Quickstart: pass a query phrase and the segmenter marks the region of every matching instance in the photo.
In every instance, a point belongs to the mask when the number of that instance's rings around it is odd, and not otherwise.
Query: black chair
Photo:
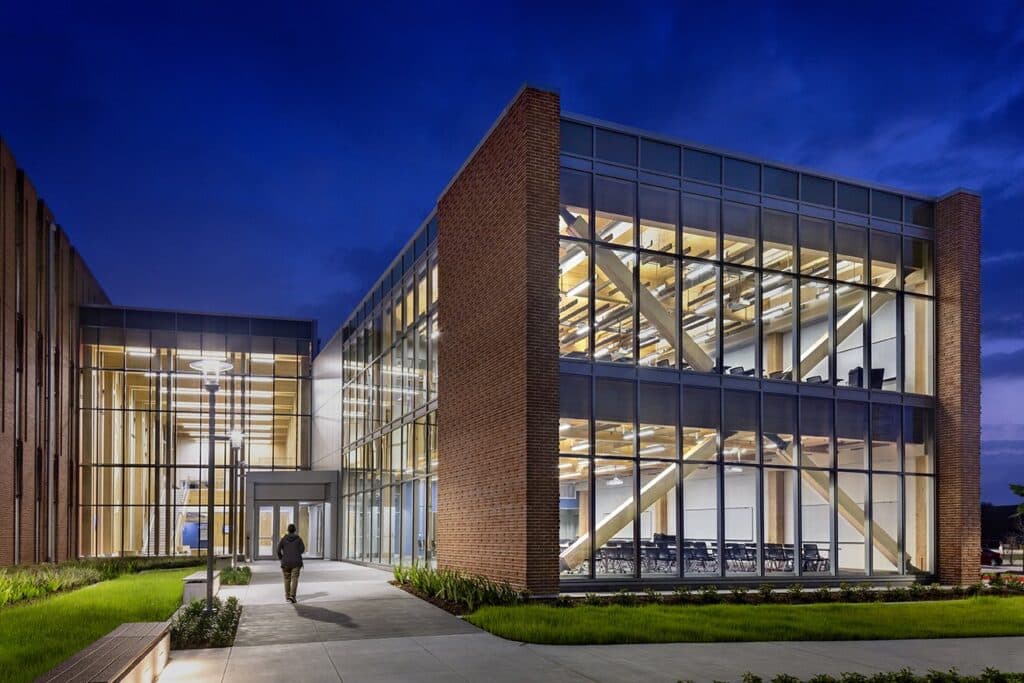
[[[849,371],[848,376],[848,385],[852,387],[864,387],[864,367],[858,366]]]
[[[811,571],[816,572],[828,572],[830,569],[829,559],[821,555],[817,543],[804,543],[802,550],[802,571],[807,572]]]
[[[871,389],[882,389],[883,387],[885,376],[885,368],[873,368],[870,373],[871,385]]]

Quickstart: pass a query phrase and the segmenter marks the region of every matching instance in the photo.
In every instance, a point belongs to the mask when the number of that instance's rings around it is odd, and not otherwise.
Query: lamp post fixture
[[[191,368],[202,373],[202,382],[209,395],[208,464],[207,508],[207,552],[206,611],[213,612],[213,583],[214,563],[213,548],[214,528],[215,442],[215,411],[216,393],[219,388],[219,381],[222,374],[233,367],[232,363],[217,359],[204,359],[190,363]]]

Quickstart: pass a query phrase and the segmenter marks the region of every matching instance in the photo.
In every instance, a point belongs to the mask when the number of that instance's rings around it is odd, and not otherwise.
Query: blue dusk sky
[[[194,2],[164,3],[7,3],[0,13],[0,132],[116,304],[315,317],[326,340],[430,210],[444,186],[523,81],[556,88],[567,110],[772,159],[934,195],[964,186],[983,194],[983,499],[1012,502],[1005,482],[1024,479],[1024,225],[1024,9],[1020,2],[977,0],[969,5],[934,3],[505,3],[455,4]]]

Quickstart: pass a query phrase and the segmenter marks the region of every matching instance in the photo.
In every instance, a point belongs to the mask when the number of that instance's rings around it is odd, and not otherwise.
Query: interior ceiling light
[[[617,476],[615,476],[609,480],[606,485],[609,487],[615,487],[623,485],[623,480]]]

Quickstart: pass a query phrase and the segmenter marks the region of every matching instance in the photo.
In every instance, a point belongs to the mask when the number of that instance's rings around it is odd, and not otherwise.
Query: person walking
[[[295,524],[289,524],[287,528],[287,534],[280,539],[277,549],[277,556],[281,563],[285,588],[286,600],[291,603],[296,603],[296,593],[300,572],[303,566],[302,554],[305,550],[304,542],[296,532]]]

